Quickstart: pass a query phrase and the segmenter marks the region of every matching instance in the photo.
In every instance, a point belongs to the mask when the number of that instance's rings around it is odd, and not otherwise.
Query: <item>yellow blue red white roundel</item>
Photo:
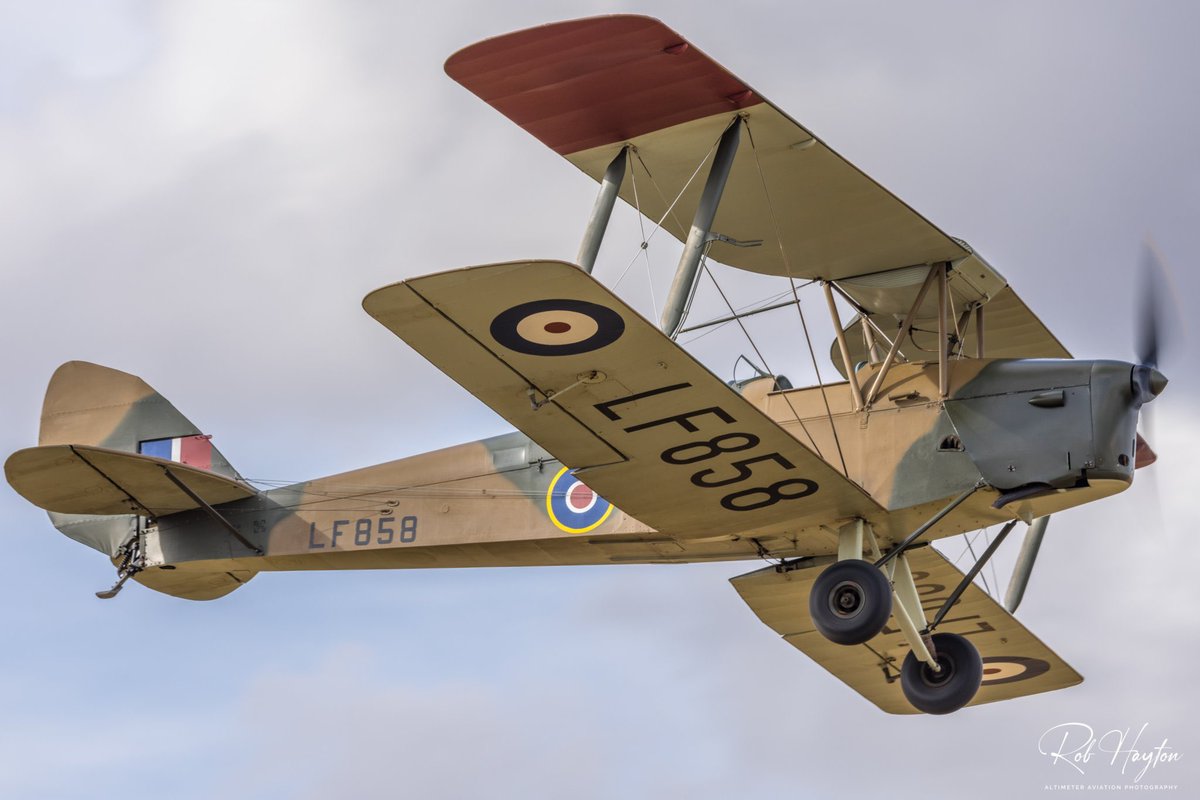
[[[546,506],[549,517],[555,526],[564,532],[576,534],[589,532],[601,525],[611,514],[613,506],[598,495],[572,474],[569,468],[563,467],[552,479],[548,488],[546,498]]]

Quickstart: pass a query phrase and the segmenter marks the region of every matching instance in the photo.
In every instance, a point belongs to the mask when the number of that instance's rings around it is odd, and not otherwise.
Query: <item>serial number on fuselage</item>
[[[410,516],[334,520],[328,532],[318,530],[316,523],[310,523],[308,549],[339,549],[349,547],[383,546],[395,544],[407,544],[415,542],[417,535],[418,517]]]

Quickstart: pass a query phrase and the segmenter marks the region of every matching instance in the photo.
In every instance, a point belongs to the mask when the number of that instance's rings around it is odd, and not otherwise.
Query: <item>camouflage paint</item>
[[[200,599],[229,592],[260,571],[673,562],[757,558],[761,548],[779,558],[835,553],[837,519],[825,525],[747,538],[731,536],[700,539],[661,535],[615,508],[591,529],[577,533],[554,523],[546,507],[552,481],[565,467],[525,435],[517,432],[276,489],[220,507],[221,514],[266,554],[258,557],[201,510],[166,515],[144,530],[148,568],[135,579],[161,591]],[[1064,386],[1084,390],[1095,379],[1116,399],[1090,402],[1118,422],[1096,429],[1103,442],[1124,441],[1130,405],[1119,389],[1131,366],[1117,362],[985,361],[952,361],[951,398],[936,400],[936,365],[911,364],[894,367],[873,410],[853,412],[846,383],[824,387],[833,411],[832,428],[817,387],[772,392],[774,380],[754,381],[743,387],[744,396],[835,465],[844,457],[849,476],[886,507],[887,513],[870,521],[884,546],[918,525],[1011,450],[1012,436],[995,433],[1022,429],[1027,420],[1052,420],[1019,448],[1034,463],[1056,463],[1060,436],[1076,437],[1093,423],[1060,424],[1055,409],[1030,406],[1027,397]],[[140,379],[105,368],[73,361],[59,369],[49,386],[40,442],[48,445],[71,440],[135,452],[139,440],[200,432],[191,422]],[[64,533],[111,555],[137,530],[137,517],[51,517]],[[1019,511],[1041,515],[1119,491],[1131,480],[1133,466],[1107,470],[1095,485],[1028,501]],[[930,540],[1011,519],[1018,509],[991,509],[997,492],[985,489],[931,531]],[[995,428],[979,428],[970,409],[981,403],[988,409],[1003,402]],[[214,465],[227,476],[238,474],[214,448]],[[950,436],[959,436],[966,450],[943,448]],[[1086,405],[1087,397],[1068,394],[1068,406]]]

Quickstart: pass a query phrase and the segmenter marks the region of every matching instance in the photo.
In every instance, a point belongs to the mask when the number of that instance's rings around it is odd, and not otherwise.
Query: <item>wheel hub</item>
[[[844,581],[834,587],[830,595],[830,608],[838,617],[847,618],[855,616],[862,608],[864,601],[863,589],[856,582]]]
[[[946,683],[952,678],[954,671],[954,661],[939,654],[936,659],[941,670],[936,672],[927,664],[922,665],[921,675],[924,682],[931,687],[939,686]]]

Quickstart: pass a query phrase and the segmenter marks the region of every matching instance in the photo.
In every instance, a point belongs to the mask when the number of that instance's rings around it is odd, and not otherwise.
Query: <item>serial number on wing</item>
[[[735,512],[757,511],[780,502],[808,497],[820,489],[815,480],[799,475],[799,467],[781,453],[755,450],[763,444],[759,436],[752,432],[732,430],[722,426],[739,426],[739,421],[721,406],[708,406],[622,427],[624,433],[636,435],[640,432],[675,425],[682,433],[676,434],[682,441],[661,451],[659,457],[666,464],[694,471],[688,478],[693,485],[705,490],[716,490],[721,508]],[[691,383],[682,382],[595,404],[594,408],[610,422],[626,422],[624,406],[648,399],[693,388]],[[754,451],[739,458],[731,455]]]

